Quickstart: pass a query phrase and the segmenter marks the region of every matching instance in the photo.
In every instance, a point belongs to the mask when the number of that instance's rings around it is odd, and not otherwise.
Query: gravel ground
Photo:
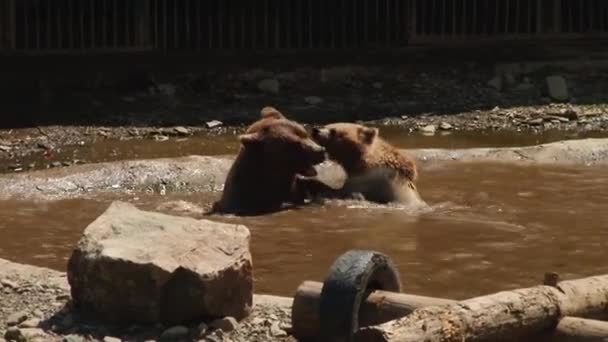
[[[62,341],[69,342],[92,341],[114,342],[127,341],[296,341],[289,334],[291,321],[289,304],[286,299],[269,296],[255,296],[252,314],[240,323],[230,318],[183,327],[147,326],[109,326],[96,322],[72,309],[66,275],[53,270],[14,263],[0,258],[0,342],[3,336],[6,341]]]

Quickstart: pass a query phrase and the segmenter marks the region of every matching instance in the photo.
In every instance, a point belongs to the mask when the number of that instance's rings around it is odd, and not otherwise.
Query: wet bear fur
[[[264,107],[261,112],[261,118],[247,129],[245,133],[238,137],[241,144],[238,154],[227,175],[221,199],[214,203],[210,213],[245,215],[260,215],[279,210],[287,203],[303,204],[303,195],[299,193],[296,183],[296,175],[311,177],[316,175],[315,165],[325,161],[325,149],[311,140],[307,131],[298,123],[287,119],[276,109],[272,107]]]
[[[415,185],[418,175],[418,171],[414,159],[390,144],[379,136],[379,129],[352,123],[333,123],[320,128],[313,128],[312,139],[318,143],[326,149],[329,159],[343,167],[347,177],[341,189],[335,189],[324,184],[314,178],[309,180],[306,186],[313,196],[329,198],[346,198],[361,197],[368,201],[385,204],[395,202],[412,205],[427,205],[421,198]]]

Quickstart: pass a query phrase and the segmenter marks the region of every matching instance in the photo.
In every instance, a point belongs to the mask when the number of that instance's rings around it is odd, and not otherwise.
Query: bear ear
[[[278,119],[285,119],[285,118],[282,113],[275,108],[270,106],[266,106],[260,111],[261,118],[265,119],[269,118]]]
[[[374,140],[378,134],[378,128],[370,127],[365,127],[360,129],[360,132],[359,132],[363,142],[366,144],[372,144]]]
[[[238,138],[241,143],[246,146],[249,145],[257,144],[257,143],[261,142],[262,135],[258,132],[254,132],[256,133],[248,133],[240,135],[239,136]]]

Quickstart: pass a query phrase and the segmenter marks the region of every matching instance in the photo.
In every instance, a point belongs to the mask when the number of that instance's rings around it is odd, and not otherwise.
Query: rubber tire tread
[[[397,292],[401,292],[401,284],[398,271],[389,257],[376,251],[360,250],[350,250],[338,257],[330,269],[325,279],[320,298],[320,310],[319,314],[321,326],[320,333],[323,341],[341,340],[352,341],[358,329],[359,308],[362,302],[372,290],[381,290]]]

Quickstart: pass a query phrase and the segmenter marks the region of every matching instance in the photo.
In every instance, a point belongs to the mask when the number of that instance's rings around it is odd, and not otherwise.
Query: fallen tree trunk
[[[359,327],[375,325],[406,316],[418,308],[455,303],[456,301],[445,299],[413,295],[401,293],[382,291],[374,291],[365,299],[361,305],[359,313]],[[319,314],[320,300],[323,283],[311,281],[304,281],[298,288],[294,298],[292,310],[293,334],[300,340],[314,339],[319,336],[320,328],[320,321]]]
[[[418,309],[406,317],[375,326],[364,328],[357,333],[356,340],[370,342],[407,341],[417,342],[422,341],[430,342],[463,341],[471,342],[480,341],[495,341],[512,340],[525,336],[530,336],[553,328],[557,325],[560,315],[586,317],[604,313],[608,307],[608,275],[604,275],[557,283],[556,287],[546,285],[498,293],[466,300],[453,304]]]
[[[572,317],[563,317],[560,321],[555,330],[555,332],[552,337],[552,342],[604,342],[608,341],[608,322]]]

